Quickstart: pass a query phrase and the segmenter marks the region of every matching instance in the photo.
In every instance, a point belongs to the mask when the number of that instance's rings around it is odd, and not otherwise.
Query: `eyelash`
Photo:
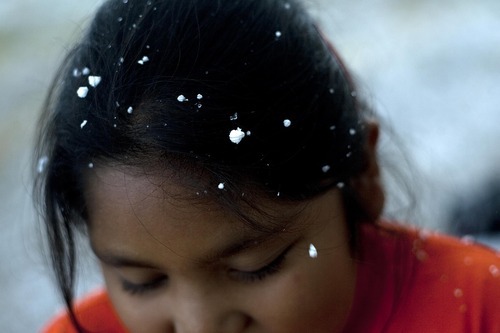
[[[276,258],[272,262],[261,268],[255,271],[248,272],[235,270],[231,271],[231,272],[236,279],[249,283],[261,281],[270,276],[277,273],[281,270],[287,255],[292,246],[292,245],[287,248]]]
[[[293,244],[287,248],[276,258],[272,262],[261,268],[255,271],[248,272],[235,270],[230,271],[233,277],[246,283],[261,281],[270,276],[279,272],[281,269],[288,253],[293,245]],[[152,281],[141,284],[132,283],[126,280],[122,279],[121,284],[124,291],[132,295],[142,295],[146,293],[162,286],[167,282],[167,277],[160,277]]]
[[[165,277],[160,277],[156,279],[146,283],[140,284],[133,283],[123,279],[121,280],[122,288],[124,291],[132,295],[137,295],[144,294],[146,293],[162,286],[167,282],[167,278]]]

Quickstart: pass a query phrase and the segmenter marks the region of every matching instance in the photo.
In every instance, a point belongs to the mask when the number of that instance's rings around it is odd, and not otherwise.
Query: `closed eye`
[[[121,282],[122,289],[126,292],[132,295],[144,294],[151,291],[155,290],[167,284],[168,278],[167,276],[160,276],[147,282],[143,283],[139,283],[131,282],[123,278],[120,278]]]
[[[234,269],[230,270],[230,275],[233,279],[242,281],[250,283],[264,280],[266,278],[279,272],[282,268],[285,261],[287,255],[295,243],[294,243],[289,246],[275,258],[269,263],[257,270],[251,271],[246,271],[238,270]]]

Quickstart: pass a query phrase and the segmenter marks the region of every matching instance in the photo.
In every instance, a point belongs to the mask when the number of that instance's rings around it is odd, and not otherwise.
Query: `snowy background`
[[[419,225],[445,230],[450,206],[457,198],[472,197],[486,184],[500,177],[500,4],[498,0],[443,0],[439,1],[421,0],[315,0],[310,3],[311,10],[320,18],[323,28],[358,79],[364,92],[380,114],[386,132],[397,132],[382,139],[383,163],[390,170],[407,169],[403,155],[407,155],[412,170],[408,183],[418,197],[420,208],[401,211]],[[77,37],[100,0],[0,0],[0,294],[0,332],[36,332],[44,321],[60,307],[44,261],[30,198],[29,160],[33,137],[34,123],[53,74],[70,41]],[[398,189],[394,191],[390,211],[401,213]],[[88,272],[79,287],[83,290],[95,283],[94,274]],[[393,155],[395,141],[404,153]],[[499,246],[498,238],[488,238],[494,245]]]

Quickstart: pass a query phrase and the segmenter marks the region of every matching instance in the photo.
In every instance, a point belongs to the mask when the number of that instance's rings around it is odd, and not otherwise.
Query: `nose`
[[[174,312],[172,319],[172,325],[174,333],[242,333],[246,331],[252,321],[250,316],[238,310],[222,297],[208,297],[201,295],[197,295],[194,297],[187,297],[183,299],[177,299],[177,304],[173,304]]]

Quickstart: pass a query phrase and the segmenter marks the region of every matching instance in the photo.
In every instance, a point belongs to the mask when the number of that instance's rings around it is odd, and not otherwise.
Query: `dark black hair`
[[[264,197],[285,202],[307,200],[336,186],[343,187],[345,203],[353,210],[358,209],[349,188],[349,180],[361,173],[365,167],[365,125],[362,105],[358,100],[354,85],[341,61],[298,0],[109,0],[100,8],[83,38],[70,53],[62,66],[47,100],[39,127],[40,134],[36,152],[38,172],[35,187],[48,236],[54,269],[65,301],[71,307],[75,270],[75,230],[85,225],[84,175],[89,168],[112,164],[147,168],[152,165],[168,168],[186,177],[198,178],[212,190],[207,195],[228,209],[241,214],[239,203],[244,201],[251,206],[251,196],[241,201],[242,193],[255,192]],[[350,218],[351,229],[355,230],[356,218]],[[218,183],[225,183],[224,191],[217,190]]]

